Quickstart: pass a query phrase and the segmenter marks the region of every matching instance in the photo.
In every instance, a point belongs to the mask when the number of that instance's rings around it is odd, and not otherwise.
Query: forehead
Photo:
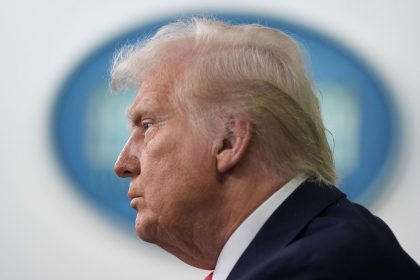
[[[140,88],[134,101],[128,111],[129,115],[132,113],[138,114],[145,110],[159,110],[162,112],[171,112],[175,111],[178,113],[184,113],[181,104],[176,96],[174,92],[176,83],[179,79],[179,75],[183,72],[184,64],[179,62],[179,60],[175,54],[163,62],[160,62],[150,70],[148,72],[142,80]]]
[[[170,98],[172,94],[170,88],[166,85],[162,83],[152,83],[144,83],[140,88],[134,101],[127,111],[128,115],[131,119],[140,114],[143,114],[147,112],[155,112],[153,113],[162,112],[167,112],[173,109],[172,103]]]

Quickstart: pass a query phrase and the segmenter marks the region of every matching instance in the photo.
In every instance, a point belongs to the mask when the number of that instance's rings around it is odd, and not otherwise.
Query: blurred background
[[[127,182],[116,178],[112,172],[113,163],[128,134],[124,111],[134,96],[131,92],[117,95],[108,89],[108,71],[112,54],[124,44],[152,34],[159,26],[180,17],[192,15],[212,15],[235,23],[256,22],[281,29],[295,37],[305,50],[309,70],[315,81],[326,126],[331,132],[330,140],[341,177],[340,187],[354,200],[364,205],[388,223],[404,248],[416,261],[420,263],[420,203],[420,192],[417,182],[420,159],[420,85],[418,81],[420,70],[420,38],[419,1],[362,0],[344,1],[325,0],[279,1],[201,1],[119,1],[44,1],[16,1],[3,4],[0,13],[1,58],[0,78],[1,148],[0,203],[1,230],[0,235],[0,279],[202,279],[208,272],[188,266],[155,246],[138,240],[133,229],[134,215],[126,196]]]

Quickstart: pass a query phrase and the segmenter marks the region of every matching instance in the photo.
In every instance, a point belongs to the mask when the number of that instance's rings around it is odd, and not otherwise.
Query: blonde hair
[[[194,17],[191,20],[178,21],[164,26],[151,38],[123,48],[115,57],[111,73],[113,87],[117,89],[131,85],[139,87],[152,71],[161,80],[171,81],[173,101],[189,112],[191,121],[200,129],[209,129],[200,122],[220,116],[220,112],[227,112],[232,116],[239,116],[248,118],[254,127],[253,141],[264,163],[276,172],[285,172],[290,175],[302,171],[314,179],[333,185],[337,179],[332,153],[327,141],[318,103],[311,82],[307,76],[299,46],[294,40],[282,32],[256,24],[232,25],[219,21]]]

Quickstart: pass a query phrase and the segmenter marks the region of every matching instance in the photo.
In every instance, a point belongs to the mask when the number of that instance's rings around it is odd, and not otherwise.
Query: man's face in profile
[[[191,242],[196,227],[200,227],[205,223],[209,214],[204,205],[218,203],[217,190],[213,187],[217,180],[214,155],[217,151],[206,137],[194,130],[185,113],[180,113],[169,100],[172,92],[160,82],[151,81],[144,83],[128,112],[132,127],[130,136],[115,165],[115,172],[122,177],[130,177],[131,181],[128,194],[131,199],[131,206],[138,212],[135,226],[138,234],[143,240],[155,243],[169,250],[171,246],[176,246],[176,242]]]

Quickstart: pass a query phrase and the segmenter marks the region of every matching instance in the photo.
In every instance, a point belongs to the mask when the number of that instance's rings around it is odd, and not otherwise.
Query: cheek
[[[153,163],[153,167],[149,169],[145,170],[142,177],[146,200],[146,206],[148,210],[163,218],[167,218],[175,216],[184,216],[188,212],[193,211],[205,199],[210,179],[201,166],[197,166],[191,165],[184,161],[175,161],[171,158],[166,160],[151,160],[150,163]]]
[[[167,211],[178,215],[181,211],[189,211],[198,204],[202,203],[214,182],[216,178],[215,163],[210,154],[210,148],[204,144],[199,142],[191,137],[182,137],[176,133],[169,135],[157,135],[145,145],[141,158],[141,169],[140,182],[145,194],[148,208],[158,214],[168,215]]]
[[[150,142],[148,146],[144,149],[140,160],[141,168],[140,179],[139,177],[140,187],[145,195],[147,208],[148,208],[154,211],[159,211],[170,198],[172,194],[172,190],[176,190],[176,182],[180,182],[179,161],[174,156],[174,149],[169,149],[167,147],[161,147],[157,141],[153,142]]]

